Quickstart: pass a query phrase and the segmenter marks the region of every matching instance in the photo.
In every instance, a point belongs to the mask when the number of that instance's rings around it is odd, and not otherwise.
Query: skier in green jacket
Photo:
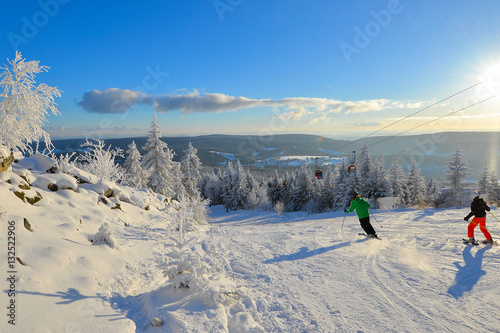
[[[378,238],[376,233],[370,222],[369,211],[370,203],[363,199],[357,192],[353,192],[351,204],[349,208],[345,210],[346,214],[355,210],[360,222],[361,226],[367,235],[368,236],[374,238]]]

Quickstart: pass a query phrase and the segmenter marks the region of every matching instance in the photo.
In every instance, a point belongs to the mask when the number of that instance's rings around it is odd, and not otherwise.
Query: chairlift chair
[[[351,172],[355,172],[356,170],[355,162],[356,160],[356,152],[354,151],[353,150],[351,158],[349,162],[348,170],[349,174]]]
[[[316,179],[323,179],[323,175],[322,170],[321,168],[318,168],[318,157],[316,157],[316,166],[315,175]]]

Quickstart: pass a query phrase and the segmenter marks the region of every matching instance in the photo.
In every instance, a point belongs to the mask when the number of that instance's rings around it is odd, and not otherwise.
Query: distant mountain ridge
[[[465,159],[469,162],[472,174],[471,178],[476,179],[484,165],[499,175],[500,132],[440,132],[440,133],[393,137],[389,136],[371,137],[359,140],[339,140],[321,136],[303,134],[251,135],[208,135],[189,137],[166,137],[162,138],[176,154],[174,160],[180,160],[190,141],[198,151],[198,156],[205,167],[213,167],[223,165],[228,161],[235,161],[239,159],[244,166],[256,170],[264,170],[277,168],[294,168],[305,159],[309,157],[309,163],[321,166],[338,163],[344,158],[349,158],[353,149],[359,154],[361,149],[366,143],[373,159],[382,153],[388,166],[397,155],[404,167],[408,168],[414,159],[418,162],[425,176],[443,177],[448,162],[457,148],[461,148]],[[57,153],[62,153],[82,150],[81,146],[85,139],[53,140]],[[142,149],[147,139],[146,136],[133,138],[107,139],[105,144],[127,150],[130,143],[134,140],[142,153],[146,153]]]

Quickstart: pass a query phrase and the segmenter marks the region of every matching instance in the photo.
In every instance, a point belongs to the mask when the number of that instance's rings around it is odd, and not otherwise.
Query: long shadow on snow
[[[49,293],[34,292],[26,291],[16,291],[16,293],[21,294],[27,294],[31,295],[40,296],[60,298],[62,300],[55,304],[69,304],[78,301],[86,299],[95,298],[100,298],[97,296],[86,296],[81,294],[77,289],[73,288],[69,288],[67,292],[57,292],[53,294]]]
[[[91,306],[81,306],[80,309],[86,309],[82,313],[88,316],[92,315],[96,317],[109,317],[109,321],[115,321],[127,318],[134,321],[138,329],[146,324],[144,321],[138,320],[139,316],[133,311],[129,311],[129,309],[141,309],[141,301],[145,294],[134,296],[126,296],[116,295],[108,299],[102,297],[97,295],[91,296],[82,295],[76,288],[70,288],[65,292],[59,291],[55,293],[48,293],[25,291],[15,291],[19,294],[25,294],[38,296],[59,298],[62,300],[56,303],[57,304],[64,305],[89,299],[99,299],[110,303],[111,304],[117,304],[113,308],[119,313],[108,315],[101,315],[97,313],[96,309]]]
[[[482,263],[484,254],[490,247],[486,246],[477,251],[475,256],[472,255],[471,250],[474,247],[468,244],[463,251],[463,257],[465,265],[461,265],[457,262],[454,263],[458,270],[455,279],[455,284],[448,289],[448,293],[457,299],[463,296],[464,292],[471,291],[478,282],[480,278],[486,274],[486,271],[482,269]]]
[[[318,248],[310,251],[308,247],[301,247],[298,252],[290,254],[284,255],[279,255],[271,259],[266,259],[263,263],[267,264],[285,261],[290,261],[303,259],[307,258],[324,253],[329,251],[334,250],[348,246],[354,243],[367,242],[368,238],[352,242],[350,241],[337,244],[331,246]]]

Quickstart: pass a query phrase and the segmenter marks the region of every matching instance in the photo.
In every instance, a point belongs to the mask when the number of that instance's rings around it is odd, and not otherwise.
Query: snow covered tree
[[[338,170],[338,175],[335,182],[335,189],[333,207],[334,210],[344,210],[350,201],[350,197],[349,192],[353,189],[349,189],[347,185],[347,180],[351,174],[356,174],[356,172],[348,173],[348,166],[344,158]]]
[[[310,214],[319,213],[323,211],[321,196],[323,195],[322,180],[317,179],[313,179],[311,192],[309,200],[304,207],[306,211]]]
[[[172,174],[174,169],[173,152],[166,143],[161,140],[161,135],[157,119],[155,115],[151,125],[149,137],[143,149],[147,151],[142,160],[143,170],[148,174],[147,181],[147,186],[157,193],[159,193],[171,198],[175,195],[173,186],[174,182],[173,176]]]
[[[392,192],[392,196],[398,198],[401,202],[405,201],[407,190],[405,174],[400,162],[398,158],[396,157],[391,164],[389,171],[389,175],[388,177],[389,183],[391,187]]]
[[[45,84],[35,85],[35,75],[39,73],[47,71],[48,67],[44,66],[39,66],[39,61],[30,61],[26,62],[22,57],[20,52],[16,52],[15,60],[8,61],[10,66],[0,68],[4,70],[0,75],[0,146],[4,146],[8,149],[17,149],[22,152],[33,153],[32,142],[38,143],[42,137],[49,152],[53,147],[48,133],[42,129],[43,126],[46,121],[46,116],[49,112],[55,115],[60,114],[54,101],[54,97],[60,97],[61,93],[56,87],[51,87]]]
[[[335,195],[337,190],[336,185],[336,180],[338,176],[338,167],[330,167],[324,176],[323,181],[322,194],[320,206],[322,211],[329,211],[333,208],[335,200]]]
[[[376,160],[369,182],[372,186],[371,191],[372,195],[371,199],[372,207],[376,209],[379,208],[379,204],[376,198],[389,197],[391,192],[389,181],[388,181],[385,169],[385,163],[383,155],[380,155],[378,159]]]
[[[436,180],[432,177],[431,177],[427,185],[427,197],[433,201],[433,202],[438,204],[439,202],[440,192],[439,185]]]
[[[198,186],[201,179],[201,169],[202,165],[197,155],[197,149],[192,146],[191,141],[188,145],[188,149],[184,151],[185,154],[181,161],[181,177],[183,186],[188,197],[193,198],[200,198],[200,191]]]
[[[420,168],[417,162],[413,160],[411,168],[408,174],[408,180],[407,184],[408,188],[408,197],[409,203],[414,204],[423,202],[427,199],[426,195],[427,191],[424,177],[422,176]]]
[[[448,169],[446,173],[445,179],[449,182],[450,190],[452,197],[456,199],[463,195],[463,192],[465,188],[465,184],[464,181],[468,174],[469,174],[468,170],[467,163],[464,159],[461,148],[457,148],[453,156],[452,161],[447,162]]]
[[[97,177],[101,181],[111,181],[118,182],[124,179],[124,173],[123,169],[119,164],[114,162],[116,157],[123,157],[123,150],[120,148],[111,149],[111,145],[105,148],[104,140],[94,139],[94,142],[87,139],[85,143],[80,146],[85,147],[90,147],[90,151],[86,151],[85,154],[80,156],[79,160],[85,163],[84,169]]]
[[[359,192],[359,181],[357,173],[357,171],[352,171],[354,172],[348,172],[345,181],[345,185],[343,193],[343,198],[342,203],[343,201],[343,207],[340,208],[343,209],[348,208],[351,202],[353,192]]]
[[[482,195],[487,193],[487,189],[490,176],[490,174],[485,164],[480,175],[479,174],[478,185],[478,195]]]
[[[127,157],[124,163],[125,173],[127,179],[127,183],[134,187],[139,188],[145,187],[147,177],[142,168],[141,159],[142,157],[134,140],[128,147],[127,153]]]
[[[223,204],[222,195],[222,184],[221,177],[213,171],[204,174],[202,179],[202,193],[204,198],[210,200],[210,205],[218,205]]]
[[[367,145],[365,144],[361,150],[359,166],[359,171],[357,171],[359,179],[359,192],[361,196],[369,199],[373,196],[374,185],[371,178],[374,167],[372,162],[370,153]]]
[[[493,201],[499,201],[500,199],[500,185],[499,181],[494,172],[493,171],[490,175],[487,186],[487,192],[488,200]]]
[[[246,173],[244,169],[239,160],[237,160],[235,164],[235,172],[234,176],[232,180],[233,200],[233,207],[239,209],[243,209],[247,208],[247,200],[249,195],[251,191],[251,186]]]
[[[268,185],[268,196],[271,201],[271,203],[273,206],[278,202],[282,201],[283,196],[283,192],[284,184],[283,186],[284,179],[278,174],[277,170],[275,170],[273,178],[271,180]]]
[[[296,172],[292,186],[292,188],[289,193],[287,207],[289,211],[299,211],[303,209],[308,202],[312,199],[313,185],[310,171],[307,166],[307,163],[303,163],[299,169]]]
[[[225,169],[223,174],[222,181],[221,194],[224,205],[230,208],[236,208],[234,205],[233,179],[235,176],[234,168],[231,161],[227,161]]]

